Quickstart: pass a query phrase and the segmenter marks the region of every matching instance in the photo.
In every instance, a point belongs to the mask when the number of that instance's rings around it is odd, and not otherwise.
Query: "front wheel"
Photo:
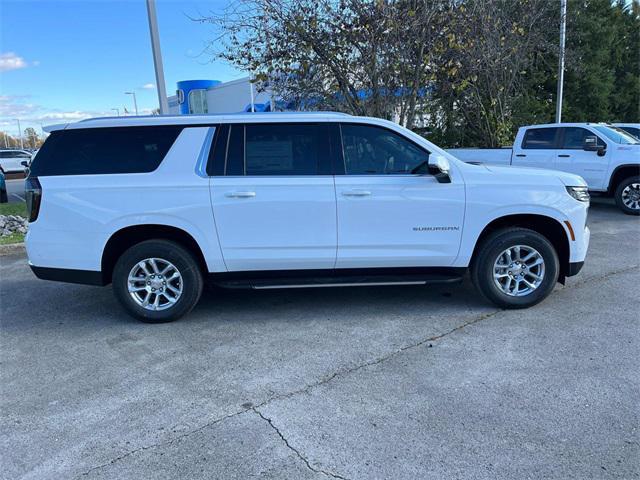
[[[559,259],[553,245],[542,235],[537,232],[522,228],[513,228],[496,231],[484,240],[479,247],[471,269],[472,282],[486,299],[503,308],[525,308],[537,304],[549,295],[558,280],[559,270]]]
[[[199,300],[203,287],[203,276],[198,264],[190,252],[177,243],[164,240],[148,240],[133,246],[123,253],[115,265],[112,282],[115,295],[128,313],[146,323],[161,323],[175,320],[190,312]]]
[[[626,178],[617,186],[614,197],[617,205],[625,214],[634,215],[640,215],[640,176]]]

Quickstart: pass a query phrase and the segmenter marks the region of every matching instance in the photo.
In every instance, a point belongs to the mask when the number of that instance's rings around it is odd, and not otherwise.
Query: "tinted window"
[[[127,127],[61,130],[52,133],[39,151],[31,166],[31,175],[37,176],[100,174],[133,173],[151,172],[157,168],[183,128],[176,126],[161,126],[159,127]]]
[[[381,127],[365,125],[341,124],[345,170],[346,174],[357,175],[406,174],[426,173],[429,153],[402,136],[396,133]]]
[[[215,136],[213,140],[209,156],[209,159],[207,167],[207,174],[210,176],[219,176],[224,175],[226,154],[229,134],[229,125],[222,125],[216,128]]]
[[[538,128],[536,129],[528,129],[525,134],[522,147],[524,149],[555,149],[555,138],[558,128]]]
[[[227,147],[227,157],[226,161],[225,174],[231,176],[244,175],[244,126],[241,124],[235,124],[230,126],[229,143]]]
[[[564,130],[563,141],[561,147],[563,149],[583,149],[585,137],[591,136],[595,136],[598,138],[597,145],[605,146],[604,142],[592,132],[584,128],[574,127],[565,127]]]
[[[636,137],[636,138],[640,138],[640,128],[631,127],[627,126],[623,126],[625,127],[619,127],[620,129],[625,131],[630,134]]]
[[[329,151],[328,138],[326,134],[326,126],[311,124],[259,124],[254,125],[246,125],[245,138],[245,172],[247,176],[260,175],[319,175],[319,167],[321,160],[329,158]]]

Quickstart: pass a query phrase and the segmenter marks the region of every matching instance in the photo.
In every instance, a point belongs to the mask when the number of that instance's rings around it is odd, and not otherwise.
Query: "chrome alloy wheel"
[[[539,287],[544,279],[545,271],[545,265],[543,257],[538,251],[531,247],[523,245],[517,245],[504,250],[497,258],[494,264],[494,281],[501,291],[510,296],[514,296],[519,297],[528,295]]]
[[[631,183],[624,188],[622,192],[621,197],[623,204],[630,209],[635,210],[640,210],[640,183]]]
[[[177,268],[171,263],[166,260],[158,258],[148,258],[137,263],[130,271],[128,277],[128,291],[132,299],[139,305],[147,310],[158,311],[170,308],[178,301],[183,291],[183,283],[182,276]]]

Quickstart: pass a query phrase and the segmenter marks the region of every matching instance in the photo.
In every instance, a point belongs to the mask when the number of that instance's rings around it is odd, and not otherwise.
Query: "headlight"
[[[582,202],[589,202],[590,196],[588,192],[588,188],[584,186],[569,186],[565,188],[569,194],[575,199]]]

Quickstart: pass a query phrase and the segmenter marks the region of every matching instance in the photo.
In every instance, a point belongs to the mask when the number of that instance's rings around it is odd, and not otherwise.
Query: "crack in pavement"
[[[197,428],[177,436],[171,439],[145,446],[140,447],[129,451],[119,456],[113,458],[107,462],[93,467],[75,476],[74,479],[76,479],[87,476],[94,471],[107,467],[139,452],[159,447],[166,446],[197,433],[207,428],[230,418],[246,413],[249,409],[244,409],[215,419]]]
[[[348,480],[347,478],[337,474],[313,467],[307,458],[301,454],[299,450],[292,446],[287,439],[273,422],[272,419],[267,417],[255,407],[252,407],[251,410],[257,414],[260,418],[267,422],[269,426],[273,429],[284,443],[286,447],[295,453],[305,464],[308,469],[316,473],[320,473],[333,478],[344,480]]]
[[[270,425],[277,433],[286,445],[290,449],[305,463],[310,470],[340,479],[346,480],[345,477],[318,469],[314,469],[309,462],[299,451],[292,447],[277,427],[273,423],[271,419],[263,415],[258,409],[266,406],[272,402],[293,397],[299,394],[306,393],[315,388],[328,383],[335,379],[374,365],[380,364],[406,351],[420,347],[430,342],[436,341],[477,323],[492,317],[506,310],[498,309],[484,314],[440,334],[431,336],[414,343],[400,347],[381,357],[347,368],[340,369],[327,376],[296,390],[289,392],[272,396],[258,405],[249,407],[218,418],[195,429],[184,433],[172,439],[131,450],[100,465],[93,467],[73,478],[84,477],[97,470],[107,467],[136,453],[158,447],[165,446],[199,432],[206,428],[221,422],[229,418],[253,411]],[[640,266],[636,265],[608,272],[600,276],[589,277],[573,284],[570,288],[576,288],[593,281],[599,281],[621,273],[637,270]]]

